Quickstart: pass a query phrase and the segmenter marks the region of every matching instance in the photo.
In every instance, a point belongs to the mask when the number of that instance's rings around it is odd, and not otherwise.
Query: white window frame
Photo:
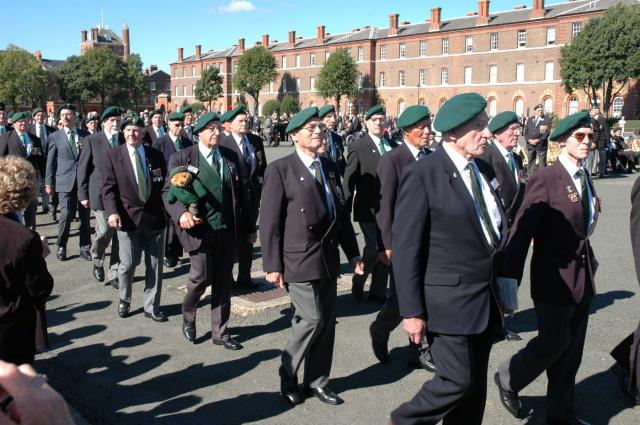
[[[489,65],[489,83],[492,84],[496,84],[498,79],[498,65],[496,64],[493,64]]]
[[[155,91],[156,89],[156,81],[150,81],[150,89],[151,91]]]
[[[310,79],[310,89],[313,93],[315,90],[315,76],[311,76]]]
[[[300,78],[296,78],[295,81],[295,92],[299,93],[301,89],[301,82]]]
[[[447,38],[442,38],[442,55],[448,55],[449,53],[449,39]]]
[[[398,80],[400,88],[406,86],[406,74],[404,70],[400,70],[398,74],[399,76],[399,80]]]
[[[524,82],[525,80],[525,64],[523,63],[517,63],[516,66],[516,76],[515,81],[518,82]]]
[[[499,44],[499,33],[495,32],[490,34],[490,50],[493,51],[498,50]]]
[[[569,97],[568,102],[568,113],[570,114],[577,113],[579,110],[579,100],[577,96],[573,95]]]
[[[399,44],[399,58],[402,59],[406,58],[406,43],[402,42],[400,43]]]
[[[464,69],[464,84],[468,84],[468,85],[472,84],[472,78],[473,68],[470,66],[465,66]]]
[[[358,62],[364,62],[364,48],[363,46],[359,46],[358,49]]]
[[[386,44],[385,46],[384,44],[380,46],[380,60],[386,60]]]
[[[554,26],[549,26],[551,27],[547,27],[546,36],[546,44],[549,45],[555,45],[556,43],[556,27]]]
[[[467,36],[465,36],[465,52],[468,53],[472,53],[473,51],[473,37],[469,35]]]
[[[622,115],[624,103],[623,97],[618,95],[614,99],[611,106],[612,108],[612,116],[618,118],[622,116]]]
[[[427,41],[425,40],[421,40],[420,43],[420,56],[422,57],[426,57],[427,55]]]
[[[301,66],[301,58],[299,54],[298,53],[295,57],[296,68],[300,68]]]
[[[581,32],[583,27],[583,23],[581,21],[579,22],[573,22],[572,25],[572,33],[571,31],[572,37],[571,36],[572,40],[574,38]]]
[[[310,53],[310,66],[315,66],[315,53]]]
[[[287,69],[287,58],[286,56],[282,56],[281,67],[283,69]]]
[[[554,81],[555,65],[554,61],[545,61],[545,72],[544,77],[545,81]]]
[[[381,87],[385,87],[385,72],[380,72],[379,75],[379,86]]]
[[[442,69],[441,67],[441,85],[445,86],[449,84],[449,76],[448,69],[447,67],[443,67]]]
[[[419,72],[419,86],[422,87],[423,87],[427,85],[427,73],[426,69],[420,69]]]
[[[517,46],[518,48],[522,48],[526,47],[527,35],[527,31],[525,30],[518,30],[517,37]]]
[[[489,110],[489,114],[491,117],[495,117],[493,116],[497,115],[497,100],[493,97],[489,99],[488,104]]]

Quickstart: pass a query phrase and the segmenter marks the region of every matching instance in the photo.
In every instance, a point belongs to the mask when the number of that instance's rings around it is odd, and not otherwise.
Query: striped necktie
[[[139,197],[142,202],[146,203],[149,198],[149,193],[147,184],[147,180],[143,169],[142,160],[138,151],[138,149],[134,149],[134,154],[136,166],[136,171],[138,187]]]

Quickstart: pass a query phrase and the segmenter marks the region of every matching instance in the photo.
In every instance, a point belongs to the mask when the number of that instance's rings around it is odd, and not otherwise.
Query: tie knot
[[[577,170],[576,175],[581,178],[583,178],[585,174],[584,170],[581,168]]]

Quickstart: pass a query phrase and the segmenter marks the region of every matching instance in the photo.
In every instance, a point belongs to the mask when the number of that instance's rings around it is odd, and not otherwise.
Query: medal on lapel
[[[573,203],[577,203],[579,199],[577,194],[573,189],[571,186],[566,186],[566,189],[568,193],[568,197],[571,202]]]

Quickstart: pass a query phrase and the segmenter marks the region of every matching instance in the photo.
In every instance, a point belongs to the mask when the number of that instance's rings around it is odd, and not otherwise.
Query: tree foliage
[[[107,47],[98,47],[87,51],[80,57],[81,71],[87,75],[88,90],[92,92],[99,100],[101,105],[101,109],[104,109],[105,103],[108,96],[118,92],[126,83],[127,72],[126,66],[122,60],[117,54]]]
[[[298,100],[294,97],[290,95],[285,95],[280,103],[281,107],[280,108],[282,113],[285,113],[291,115],[295,114],[300,111],[300,105]]]
[[[202,71],[202,74],[195,86],[194,94],[197,99],[208,104],[210,109],[211,102],[222,96],[223,92],[222,83],[223,85],[223,77],[217,67],[211,67]]]
[[[640,77],[640,13],[640,5],[624,5],[620,4],[608,9],[603,15],[591,19],[577,36],[567,45],[562,48],[561,69],[561,77],[566,91],[570,93],[577,89],[583,90],[592,99],[596,99],[597,93],[601,94],[603,112],[608,115],[609,109],[615,96],[621,92],[631,79],[636,79]]]
[[[266,101],[262,107],[262,114],[265,116],[271,116],[275,111],[278,115],[280,114],[281,106],[280,102],[276,99],[271,99],[267,101]]]
[[[43,103],[46,97],[48,90],[47,78],[40,62],[29,52],[16,46],[9,45],[6,50],[0,52],[0,99],[4,100],[11,105],[15,111],[19,104],[25,103],[32,107]]]
[[[137,110],[140,103],[143,103],[150,93],[149,88],[145,80],[143,72],[143,63],[139,54],[130,54],[125,62],[123,91],[128,93],[128,99],[127,103],[119,102],[116,103],[120,105],[133,106]]]
[[[257,106],[259,102],[259,96],[261,88],[276,79],[277,75],[275,58],[271,52],[263,46],[255,46],[245,51],[238,61],[233,80],[233,85],[239,92],[247,94],[253,98],[254,102],[254,108],[253,115],[257,115]]]
[[[359,73],[357,66],[353,59],[345,49],[339,49],[331,54],[321,69],[315,84],[316,90],[323,98],[336,98],[336,105],[340,105],[341,96],[346,96],[351,99],[358,97],[360,93],[358,87],[357,81]]]

